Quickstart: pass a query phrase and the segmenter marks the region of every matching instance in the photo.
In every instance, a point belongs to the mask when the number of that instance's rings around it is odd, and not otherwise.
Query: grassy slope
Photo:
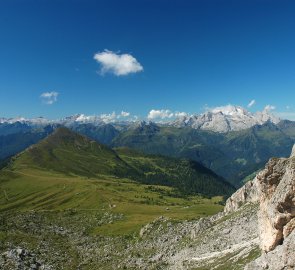
[[[132,151],[132,158],[127,155],[126,149],[119,152],[125,157],[121,159],[116,152],[102,145],[62,128],[37,145],[31,147],[14,158],[9,166],[2,170],[0,174],[0,211],[8,212],[33,210],[40,211],[64,211],[70,209],[88,213],[93,211],[98,212],[109,211],[123,215],[123,219],[114,223],[103,226],[94,226],[91,230],[95,233],[130,233],[136,231],[143,225],[162,214],[177,220],[194,218],[205,215],[214,214],[223,208],[218,203],[223,198],[219,197],[208,199],[198,196],[190,196],[183,198],[175,197],[175,190],[170,187],[164,186],[143,185],[126,178],[117,176],[123,174],[138,175],[134,172],[148,169],[148,174],[157,169],[162,171],[169,162],[159,157],[140,156],[141,154]],[[140,169],[138,164],[142,165],[152,163]],[[177,172],[169,172],[171,176]],[[138,165],[134,166],[137,159]],[[167,176],[167,172],[163,173]]]
[[[181,193],[188,194],[201,194],[210,196],[223,195],[229,195],[235,190],[220,177],[196,162],[181,160],[160,156],[150,156],[126,149],[122,149],[115,151],[107,147],[69,130],[65,128],[60,128],[41,142],[31,147],[14,158],[12,165],[12,169],[29,168],[35,168],[59,172],[68,175],[77,175],[89,177],[108,176],[115,176],[121,178],[127,178],[147,184],[157,184],[171,186],[177,188]]]
[[[5,170],[0,174],[0,212],[14,212],[35,210],[36,211],[46,211],[53,212],[57,211],[74,210],[80,212],[98,212],[108,211],[123,215],[123,219],[117,222],[103,226],[95,226],[92,228],[94,233],[111,234],[127,234],[136,231],[143,225],[162,215],[178,220],[187,219],[192,219],[202,216],[214,214],[223,208],[217,202],[221,200],[221,196],[210,199],[206,199],[198,196],[192,196],[185,199],[171,196],[173,193],[171,188],[162,186],[143,185],[126,179],[104,178],[69,177],[57,173],[42,171],[35,169],[24,169],[16,172]]]

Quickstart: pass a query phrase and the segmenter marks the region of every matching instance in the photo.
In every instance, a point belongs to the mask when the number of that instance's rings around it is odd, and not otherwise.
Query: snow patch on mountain
[[[161,125],[165,125],[179,127],[190,127],[195,129],[208,130],[222,133],[241,130],[249,128],[255,125],[260,125],[269,122],[276,124],[281,120],[272,114],[270,106],[268,106],[261,112],[252,113],[240,106],[227,105],[227,106],[216,107],[200,115],[191,115],[182,113],[175,119],[168,122],[161,120],[155,123]],[[89,116],[82,114],[78,114],[55,120],[49,120],[42,117],[27,119],[22,117],[14,118],[0,118],[0,124],[6,123],[11,124],[19,122],[32,126],[43,126],[53,124],[60,124],[69,127],[82,124],[91,124],[97,126],[111,123],[112,124],[127,126],[132,126],[136,123],[146,123],[133,117],[129,117],[129,113],[123,112],[122,110],[121,114],[117,114],[114,112],[110,114],[93,115]]]
[[[177,127],[183,127],[188,126],[196,129],[209,130],[223,133],[231,131],[236,131],[246,129],[251,127],[255,125],[260,125],[265,123],[269,121],[276,124],[281,120],[272,114],[270,109],[266,107],[263,111],[254,113],[248,111],[242,107],[238,106],[228,105],[227,106],[217,107],[210,110],[202,114],[198,115],[190,115],[178,118],[174,121],[170,122],[169,125]]]

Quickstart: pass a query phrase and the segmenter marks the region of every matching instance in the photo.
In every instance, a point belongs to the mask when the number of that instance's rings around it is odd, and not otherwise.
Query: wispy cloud
[[[120,112],[122,113],[118,113],[114,112],[108,114],[106,113],[99,116],[103,121],[107,123],[114,122],[118,119],[120,119],[124,118],[126,120],[127,117],[127,120],[131,120],[135,119],[135,116],[132,116],[130,112],[122,111]]]
[[[251,100],[247,106],[249,108],[250,108],[256,104],[256,102],[253,98],[253,100]]]
[[[40,97],[45,104],[50,105],[51,105],[56,102],[59,94],[58,92],[53,91],[51,92],[45,92],[40,95]]]
[[[277,108],[273,105],[266,105],[264,109],[266,111],[272,111],[276,109]]]
[[[289,111],[287,112],[275,112],[274,114],[280,118],[283,119],[291,120],[295,121],[295,112],[291,112]]]
[[[107,50],[102,51],[104,52],[99,52],[94,55],[94,58],[101,66],[100,74],[104,74],[108,72],[113,74],[117,76],[122,76],[143,71],[143,66],[138,62],[136,58],[129,54],[120,54]]]

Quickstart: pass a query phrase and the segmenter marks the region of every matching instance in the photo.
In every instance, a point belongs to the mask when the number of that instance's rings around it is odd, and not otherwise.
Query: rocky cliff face
[[[250,202],[259,202],[258,221],[258,230],[260,241],[260,248],[265,254],[245,268],[248,269],[279,269],[283,265],[287,269],[294,269],[295,265],[295,260],[289,257],[295,258],[295,251],[294,244],[295,236],[294,232],[295,226],[295,147],[294,145],[290,158],[273,158],[267,163],[265,169],[258,174],[253,181],[249,182],[230,197],[227,201],[225,208],[225,213],[237,211],[241,206]]]
[[[272,250],[278,245],[283,243],[284,239],[290,234],[295,227],[294,219],[295,215],[295,158],[292,157],[288,159],[271,159],[268,163],[263,171],[257,175],[258,184],[260,188],[260,200],[259,223],[261,246],[262,250],[267,252]]]
[[[282,245],[277,246],[274,250],[267,253],[262,254],[262,256],[250,263],[246,266],[245,270],[251,270],[255,269],[259,270],[261,269],[280,270],[284,269],[289,270],[295,269],[295,230],[293,230],[293,232],[287,237]]]
[[[252,181],[247,182],[243,187],[242,187],[233,194],[227,201],[224,210],[225,213],[229,213],[237,211],[240,207],[248,203],[257,203],[259,200],[259,187],[256,178]]]

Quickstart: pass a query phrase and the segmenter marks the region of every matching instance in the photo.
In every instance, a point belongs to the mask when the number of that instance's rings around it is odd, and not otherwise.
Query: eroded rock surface
[[[252,269],[259,270],[267,269],[270,270],[291,270],[295,269],[295,232],[293,229],[293,232],[285,239],[283,244],[276,247],[273,251],[266,253],[265,253],[260,257],[246,266],[245,270],[254,270]]]
[[[242,187],[233,194],[226,202],[226,204],[224,210],[225,213],[230,213],[238,210],[239,208],[247,203],[258,203],[260,194],[258,185],[256,177],[253,181],[248,182]]]
[[[295,216],[295,158],[292,157],[288,159],[271,159],[268,163],[263,171],[256,176],[261,190],[260,200],[259,223],[261,246],[262,250],[267,252],[273,250],[277,245],[281,244],[294,228],[294,220],[292,220]]]
[[[295,269],[294,263],[295,259],[295,248],[294,244],[295,240],[295,165],[295,147],[294,145],[290,158],[273,158],[266,164],[265,169],[258,173],[254,180],[247,183],[230,197],[227,201],[224,211],[226,213],[235,213],[242,206],[249,203],[253,203],[257,202],[259,204],[258,219],[258,230],[260,246],[263,255],[246,267],[247,270],[258,269]]]

